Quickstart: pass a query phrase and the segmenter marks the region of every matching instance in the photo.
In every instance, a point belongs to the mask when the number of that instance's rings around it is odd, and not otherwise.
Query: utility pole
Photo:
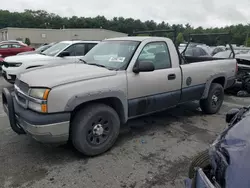
[[[245,44],[246,48],[248,45],[248,40],[249,36],[250,24],[248,24],[247,31],[246,39]]]
[[[245,45],[247,48],[248,43],[249,33],[249,29],[247,32]]]

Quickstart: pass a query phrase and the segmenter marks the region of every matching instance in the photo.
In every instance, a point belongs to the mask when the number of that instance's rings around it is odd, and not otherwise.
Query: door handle
[[[169,74],[168,76],[168,80],[174,80],[176,77],[176,75],[174,74]]]

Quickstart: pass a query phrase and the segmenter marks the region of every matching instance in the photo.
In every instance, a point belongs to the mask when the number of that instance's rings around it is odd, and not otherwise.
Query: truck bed
[[[216,60],[227,59],[225,58],[210,57],[204,56],[196,57],[192,56],[184,56],[185,61],[188,63],[193,63],[197,62],[210,61]]]

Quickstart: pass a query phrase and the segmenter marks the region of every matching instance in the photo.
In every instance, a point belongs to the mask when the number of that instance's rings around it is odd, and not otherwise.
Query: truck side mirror
[[[226,115],[226,123],[230,123],[233,118],[240,110],[238,108],[234,108],[230,110],[229,110]]]
[[[64,51],[62,52],[57,56],[62,57],[70,56],[70,53],[68,51]]]
[[[144,72],[150,72],[155,70],[154,64],[150,61],[137,61],[133,69],[134,74],[135,73]]]

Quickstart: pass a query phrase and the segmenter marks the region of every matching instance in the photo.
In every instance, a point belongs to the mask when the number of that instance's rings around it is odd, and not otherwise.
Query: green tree
[[[31,43],[29,38],[25,38],[25,44],[27,44],[29,46]]]
[[[11,12],[7,10],[0,10],[0,28],[11,27],[36,28],[50,28],[54,29],[67,28],[103,28],[125,33],[130,34],[134,31],[151,30],[166,30],[174,28],[179,32],[178,37],[176,38],[178,42],[182,42],[184,40],[188,40],[189,33],[214,33],[231,32],[232,36],[231,43],[241,45],[246,43],[246,37],[248,30],[249,32],[250,25],[246,25],[240,24],[217,28],[204,28],[200,27],[194,28],[189,23],[185,24],[177,24],[171,25],[165,22],[157,23],[152,20],[150,20],[143,22],[140,20],[131,18],[115,17],[110,20],[106,19],[104,16],[98,15],[92,18],[90,17],[79,17],[75,16],[69,17],[62,17],[53,13],[48,12],[43,10],[26,10],[23,12]],[[224,37],[197,37],[192,39],[194,42],[198,42],[205,43],[209,45],[227,44],[229,42],[228,38]],[[157,35],[173,39],[173,33],[158,33]]]
[[[178,45],[181,43],[185,42],[184,41],[183,33],[179,32],[181,33],[178,33],[177,38],[176,40]]]
[[[247,43],[247,47],[250,47],[250,36],[247,40],[246,45]]]

